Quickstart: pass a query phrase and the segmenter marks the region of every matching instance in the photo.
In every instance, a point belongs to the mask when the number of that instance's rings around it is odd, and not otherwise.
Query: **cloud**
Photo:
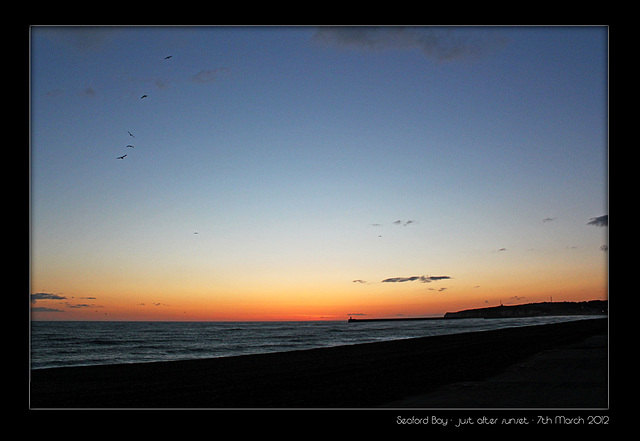
[[[58,312],[62,313],[66,311],[54,308],[42,307],[33,307],[31,308],[32,312]]]
[[[97,93],[96,90],[91,87],[86,87],[88,88],[85,88],[81,91],[81,95],[86,97],[91,98],[95,97]]]
[[[392,224],[390,225],[407,226],[417,223],[419,222],[415,220],[406,220],[399,219],[390,223]],[[375,223],[371,223],[370,226],[375,227],[383,227],[384,225],[385,224]]]
[[[363,313],[350,313],[346,315],[353,316],[366,316],[369,314]]]
[[[411,281],[421,280],[423,276],[412,276],[410,277],[397,277],[389,278],[382,280],[382,283],[401,283]]]
[[[210,69],[206,70],[202,70],[190,78],[194,82],[203,84],[208,83],[215,81],[220,73],[228,72],[228,69],[223,67],[223,68]]]
[[[66,297],[55,294],[47,293],[32,293],[30,294],[31,298],[31,303],[35,303],[39,300],[64,300],[68,299]]]
[[[84,54],[100,51],[111,43],[122,34],[121,30],[116,27],[100,27],[78,26],[61,26],[59,27],[48,27],[41,30],[44,34],[54,41]]]
[[[417,49],[426,57],[441,62],[466,59],[473,59],[483,56],[504,45],[505,39],[494,32],[486,29],[451,28],[411,27],[324,27],[317,30],[312,41],[329,46],[362,50],[404,50]]]
[[[398,225],[407,226],[417,222],[414,220],[409,220],[405,221],[401,220],[397,220],[391,223],[394,225]]]
[[[447,279],[451,279],[451,277],[449,276],[431,276],[429,277],[430,281],[434,281]]]
[[[97,91],[92,87],[85,87],[76,92],[71,93],[77,93],[79,96],[89,98],[95,98],[97,95]],[[61,96],[65,94],[64,90],[57,88],[44,93],[44,97],[53,98]]]
[[[64,91],[61,89],[57,88],[49,91],[44,94],[47,97],[56,97],[60,96],[64,94]]]
[[[155,86],[159,89],[167,89],[168,87],[168,81],[163,79],[158,78],[154,80],[154,82]]]
[[[608,215],[602,215],[604,216],[595,217],[591,218],[587,225],[594,225],[598,227],[603,227],[608,226]]]
[[[394,277],[385,279],[380,282],[383,283],[402,283],[407,282],[418,281],[422,283],[431,283],[432,281],[436,281],[448,279],[452,278],[449,276],[412,276],[410,277]]]

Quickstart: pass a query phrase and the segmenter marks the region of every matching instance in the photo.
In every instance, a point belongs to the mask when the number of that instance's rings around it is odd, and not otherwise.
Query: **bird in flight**
[[[125,155],[115,158],[117,159],[121,159],[121,160],[125,158],[127,155],[126,153]]]
[[[129,131],[126,132],[130,135],[130,136],[135,138],[135,136]]]
[[[134,146],[132,145],[128,145],[125,147],[130,148],[134,148]]]
[[[168,59],[172,58],[172,55],[170,55],[164,58],[165,60]]]
[[[192,234],[198,235],[199,233],[200,232],[195,232]]]
[[[141,96],[140,99],[142,99],[148,96],[145,94]]]

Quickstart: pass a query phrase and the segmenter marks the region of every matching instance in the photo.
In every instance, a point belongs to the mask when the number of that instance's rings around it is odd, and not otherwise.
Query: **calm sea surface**
[[[596,317],[566,316],[504,319],[476,319],[348,323],[343,321],[286,322],[54,322],[32,321],[31,326],[31,368],[35,369],[68,366],[112,364],[177,360],[233,356],[238,355],[297,350],[419,337],[568,321]]]

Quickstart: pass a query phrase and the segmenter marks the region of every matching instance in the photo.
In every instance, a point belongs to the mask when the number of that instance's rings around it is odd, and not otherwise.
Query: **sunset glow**
[[[608,199],[607,64],[607,27],[509,28],[404,28],[32,27],[31,32],[31,309],[32,320],[129,320],[216,321],[345,320],[349,318],[439,316],[447,312],[503,304],[594,300],[608,298]]]

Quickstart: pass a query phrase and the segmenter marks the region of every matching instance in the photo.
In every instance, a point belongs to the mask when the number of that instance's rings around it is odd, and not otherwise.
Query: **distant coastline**
[[[444,317],[448,319],[465,318],[500,318],[523,317],[549,316],[568,315],[606,315],[608,312],[608,300],[593,300],[582,302],[551,302],[533,303],[520,305],[500,306],[476,309],[472,309],[455,312],[446,313]]]
[[[543,316],[582,315],[606,315],[608,312],[608,300],[591,300],[593,301],[575,302],[550,302],[532,303],[520,305],[498,306],[465,310],[454,312],[448,312],[442,317],[393,318],[361,319],[348,318],[348,322],[396,321],[419,320],[443,320],[450,319],[483,318],[487,319],[498,318],[532,317]]]

